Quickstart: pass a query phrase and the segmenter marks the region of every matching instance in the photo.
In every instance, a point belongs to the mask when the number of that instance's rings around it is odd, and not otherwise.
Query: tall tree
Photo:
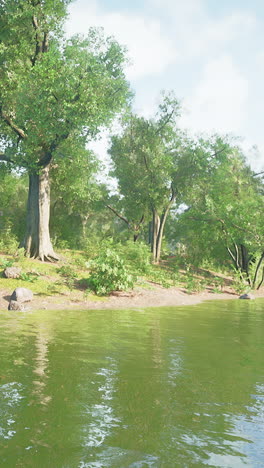
[[[180,138],[175,126],[177,117],[179,113],[179,103],[172,95],[164,95],[156,116],[152,119],[147,119],[131,114],[123,123],[123,134],[112,137],[112,144],[109,152],[112,158],[113,164],[112,174],[117,178],[120,195],[125,198],[122,202],[125,215],[125,219],[137,219],[137,226],[143,218],[147,222],[152,218],[152,237],[151,242],[154,262],[159,262],[164,228],[169,211],[175,200],[177,189],[175,183],[175,148],[180,146]]]
[[[245,157],[239,148],[223,140],[218,139],[218,147],[224,149],[220,154],[213,140],[203,143],[204,153],[203,163],[204,169],[196,179],[195,184],[186,196],[185,201],[188,206],[188,210],[178,218],[176,225],[181,226],[181,235],[177,239],[188,245],[189,252],[193,255],[195,249],[201,260],[210,259],[223,263],[229,257],[241,278],[246,280],[252,288],[260,287],[264,279],[264,239],[263,234],[264,230],[263,215],[264,204],[263,189],[263,181],[256,176],[246,163]],[[208,158],[210,148],[218,157],[212,159]]]
[[[69,0],[6,0],[0,2],[0,120],[1,142],[0,161],[10,161],[15,167],[24,167],[29,173],[29,188],[27,208],[26,233],[22,243],[28,256],[49,260],[57,258],[51,243],[49,231],[49,216],[50,194],[49,171],[51,162],[55,160],[64,142],[81,135],[87,139],[95,137],[102,125],[107,125],[118,111],[123,108],[130,94],[123,70],[125,59],[123,50],[113,39],[104,37],[101,31],[91,30],[87,38],[76,36],[68,40],[63,37],[62,26],[66,16],[66,10]]]
[[[123,124],[123,134],[112,137],[112,145],[109,152],[113,161],[113,174],[117,179],[123,208],[126,219],[143,219],[151,222],[151,243],[154,262],[158,263],[160,259],[163,235],[166,222],[171,209],[178,206],[185,201],[186,194],[195,186],[198,175],[203,176],[208,161],[215,162],[225,148],[217,140],[213,148],[207,148],[202,141],[194,141],[177,128],[177,118],[179,114],[179,105],[172,93],[163,97],[157,113],[153,119],[147,119],[133,115]]]

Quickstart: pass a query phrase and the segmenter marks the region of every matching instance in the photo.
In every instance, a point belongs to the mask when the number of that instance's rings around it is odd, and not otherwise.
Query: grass
[[[35,295],[42,296],[70,296],[72,301],[81,301],[87,299],[98,301],[105,300],[96,296],[88,287],[89,270],[87,264],[89,259],[86,253],[81,251],[65,250],[57,251],[61,259],[56,263],[45,263],[35,260],[25,258],[20,251],[14,255],[8,255],[0,252],[0,289],[11,293],[16,287],[26,287],[32,290]],[[182,288],[189,294],[209,289],[213,292],[223,292],[227,286],[231,286],[231,279],[226,276],[204,269],[188,266],[182,267],[179,263],[177,259],[171,258],[162,261],[160,265],[150,265],[147,274],[139,274],[136,286],[147,288],[151,288],[157,285],[168,288],[174,286]],[[22,268],[22,274],[20,279],[10,279],[4,278],[2,274],[7,263]]]

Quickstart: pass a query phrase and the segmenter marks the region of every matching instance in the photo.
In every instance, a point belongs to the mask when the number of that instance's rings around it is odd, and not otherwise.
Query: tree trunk
[[[255,273],[253,281],[253,289],[254,287],[255,289],[258,276],[259,271],[264,259],[264,252],[263,252],[260,258],[256,267]],[[262,277],[260,282],[257,288],[258,289],[260,288],[263,282],[264,278],[264,268],[262,272]]]
[[[160,217],[155,209],[153,209],[153,218],[152,227],[153,231],[152,236],[152,244],[153,262],[155,263],[159,263],[160,259],[162,242],[163,234],[165,225],[170,209],[172,205],[175,200],[176,195],[174,189],[172,192],[171,198],[167,206]]]
[[[166,221],[169,211],[170,207],[169,205],[163,214],[162,213],[160,224],[157,238],[156,257],[156,263],[159,263],[160,259],[162,242],[163,234]]]
[[[50,261],[59,260],[53,249],[50,238],[49,229],[50,205],[49,167],[49,166],[44,167],[46,168],[40,169],[39,173],[34,172],[29,174],[29,187],[27,207],[26,232],[24,240],[20,247],[24,247],[26,256],[37,258],[43,261]]]
[[[90,218],[90,214],[88,215],[80,215],[81,222],[82,228],[82,235],[83,239],[86,239],[87,233],[87,227],[88,219]]]
[[[153,213],[152,230],[153,228],[152,237],[152,252],[153,262],[156,263],[157,263],[157,245],[158,235],[160,227],[160,218],[156,210],[154,209],[153,208]]]
[[[151,220],[148,225],[148,244],[152,245],[151,246],[151,250],[152,252],[153,238],[153,223]]]

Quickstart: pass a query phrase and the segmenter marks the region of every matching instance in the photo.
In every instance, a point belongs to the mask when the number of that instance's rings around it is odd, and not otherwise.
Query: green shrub
[[[102,251],[101,254],[90,263],[90,270],[91,274],[89,280],[90,287],[95,291],[97,295],[106,295],[116,290],[119,291],[126,290],[133,287],[134,283],[133,278],[124,262],[116,252],[108,248],[108,249]]]
[[[133,272],[137,274],[146,274],[150,271],[151,265],[151,255],[149,247],[145,243],[139,242],[128,241],[120,247],[120,254],[124,260],[130,267]]]
[[[20,275],[20,279],[22,279],[24,281],[33,283],[34,282],[38,280],[38,275],[36,273],[28,272],[30,273],[22,272]]]
[[[185,285],[185,287],[188,293],[190,294],[193,292],[201,292],[203,289],[204,291],[204,284],[202,280],[196,278],[192,275],[189,272],[186,276]]]
[[[6,268],[8,267],[12,267],[15,262],[15,260],[13,259],[3,259],[5,258],[1,259],[0,264],[1,267],[5,269]]]
[[[64,284],[71,290],[73,289],[76,281],[77,275],[77,274],[73,269],[71,265],[64,265],[57,269],[57,271],[63,278],[64,276]]]
[[[11,226],[8,225],[6,228],[0,231],[0,248],[1,252],[4,252],[10,254],[15,254],[18,248],[18,241],[16,237],[14,235],[11,230]]]

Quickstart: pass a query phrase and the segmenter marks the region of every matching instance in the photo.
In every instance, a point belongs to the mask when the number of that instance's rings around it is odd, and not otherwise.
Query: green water
[[[0,317],[0,467],[95,468],[160,468],[213,466],[218,467],[264,467],[264,300],[206,302],[197,306],[159,309],[123,311],[44,312],[1,312]]]

